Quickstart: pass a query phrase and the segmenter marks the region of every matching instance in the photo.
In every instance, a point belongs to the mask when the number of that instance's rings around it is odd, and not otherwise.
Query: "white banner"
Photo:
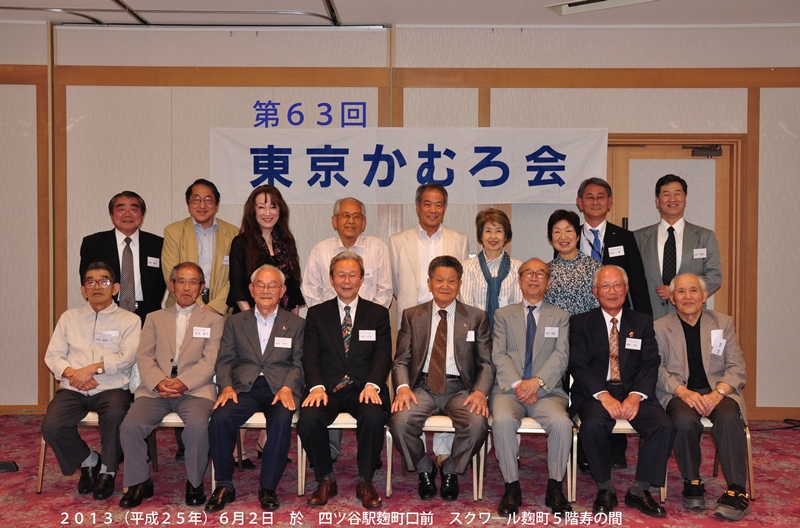
[[[366,203],[383,204],[413,204],[417,186],[424,183],[440,183],[448,189],[449,203],[574,203],[580,181],[590,177],[606,178],[607,129],[544,129],[466,128],[439,129],[385,128],[310,130],[212,128],[210,140],[210,179],[216,183],[226,203],[243,204],[254,187],[264,184],[276,185],[289,204],[332,204],[336,199],[353,196]]]

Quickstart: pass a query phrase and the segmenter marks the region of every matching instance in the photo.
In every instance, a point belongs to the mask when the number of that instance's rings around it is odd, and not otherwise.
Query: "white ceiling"
[[[718,25],[775,25],[800,24],[800,0],[659,0],[642,4],[564,16],[560,16],[545,7],[565,0],[0,0],[0,20],[31,21],[51,21],[58,24],[253,26],[364,26],[421,25],[534,26]]]

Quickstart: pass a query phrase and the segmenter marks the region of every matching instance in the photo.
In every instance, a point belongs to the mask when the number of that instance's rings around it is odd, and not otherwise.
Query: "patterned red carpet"
[[[294,443],[289,455],[294,461],[288,465],[278,492],[282,505],[271,517],[260,510],[257,497],[258,469],[234,473],[238,499],[221,513],[204,515],[201,508],[189,508],[183,502],[185,479],[182,464],[174,460],[175,443],[172,431],[160,430],[158,434],[160,472],[153,474],[156,495],[131,512],[119,509],[122,475],[118,475],[116,492],[110,499],[100,502],[76,492],[78,474],[67,477],[61,475],[52,451],[48,447],[43,494],[35,494],[41,436],[40,431],[41,416],[0,415],[0,428],[3,432],[1,460],[15,460],[21,469],[15,473],[0,473],[0,482],[5,491],[0,498],[0,527],[118,526],[505,526],[509,522],[496,516],[495,510],[504,488],[493,452],[489,454],[483,502],[473,502],[471,472],[460,479],[461,495],[457,502],[447,503],[438,498],[427,502],[420,501],[416,493],[417,474],[400,475],[400,456],[394,452],[393,496],[384,498],[386,466],[375,475],[375,484],[385,503],[383,508],[365,513],[355,495],[355,437],[352,431],[345,432],[342,455],[335,467],[340,492],[326,507],[312,508],[305,503],[315,486],[312,469],[308,471],[305,497],[297,497],[297,464]],[[782,422],[751,422],[755,467],[756,501],[751,503],[751,513],[735,526],[800,526],[800,480],[797,476],[800,465],[800,431],[786,428]],[[568,522],[555,520],[544,505],[546,485],[546,446],[543,438],[525,434],[522,441],[522,468],[523,510],[531,513],[516,526],[572,525],[577,526],[597,526],[590,515],[595,489],[590,476],[578,475],[578,501],[572,506],[578,514]],[[667,518],[653,520],[621,504],[614,524],[619,526],[684,527],[722,526],[725,522],[712,517],[713,505],[725,488],[723,476],[712,477],[713,442],[707,434],[703,441],[705,459],[702,470],[706,482],[708,511],[699,513],[681,509],[682,482],[673,457],[670,462]],[[631,436],[628,452],[629,469],[613,471],[613,480],[619,492],[624,493],[633,478],[637,439]],[[89,444],[100,449],[97,430],[87,429],[83,433]],[[257,435],[252,431],[247,438],[247,450],[254,456]],[[210,496],[211,469],[206,472],[205,486]]]

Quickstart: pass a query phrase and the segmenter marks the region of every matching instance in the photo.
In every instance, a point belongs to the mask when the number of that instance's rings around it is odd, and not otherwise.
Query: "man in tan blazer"
[[[202,268],[205,281],[205,287],[197,301],[199,305],[205,309],[211,309],[223,315],[228,311],[227,300],[229,289],[229,253],[232,240],[240,232],[237,227],[216,217],[220,201],[220,195],[214,183],[204,179],[198,179],[187,188],[185,195],[190,217],[167,226],[164,231],[164,242],[161,257],[162,272],[167,283],[173,267],[180,262],[194,262]],[[172,306],[175,302],[175,296],[170,293],[165,306]]]
[[[183,262],[174,267],[169,279],[169,289],[176,298],[176,305],[149,314],[145,322],[136,356],[142,382],[135,393],[135,400],[120,429],[122,447],[125,457],[124,486],[129,488],[120,502],[121,508],[132,508],[140,505],[143,499],[153,496],[153,485],[147,465],[147,447],[145,439],[169,412],[177,412],[185,426],[184,437],[186,448],[185,461],[187,477],[186,490],[186,503],[190,506],[203,505],[206,499],[202,481],[208,459],[208,422],[216,397],[216,388],[212,380],[225,320],[215,312],[199,309],[196,301],[204,287],[203,269],[192,262]]]
[[[746,407],[741,392],[746,380],[745,364],[742,351],[737,341],[732,317],[702,308],[709,294],[705,281],[696,275],[688,273],[674,277],[669,286],[671,300],[678,311],[656,321],[654,326],[661,362],[656,389],[656,396],[676,425],[677,431],[674,447],[676,458],[684,480],[683,505],[686,509],[705,510],[704,487],[699,471],[702,458],[700,445],[703,429],[700,419],[705,416],[713,422],[712,433],[727,482],[727,490],[718,501],[714,514],[720,517],[737,521],[749,513],[749,498],[746,493],[746,439],[744,429]]]

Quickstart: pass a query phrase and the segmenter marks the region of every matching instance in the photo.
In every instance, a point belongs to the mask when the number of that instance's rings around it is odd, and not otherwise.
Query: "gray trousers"
[[[147,445],[145,439],[160,423],[164,417],[171,412],[177,412],[184,424],[183,440],[185,445],[185,463],[187,480],[195,487],[199,486],[202,482],[209,456],[208,423],[214,401],[198,397],[185,395],[178,398],[138,397],[132,405],[120,429],[122,447],[125,457],[123,487],[132,486],[146,481],[150,476],[147,461]]]
[[[711,432],[728,486],[734,484],[745,487],[746,483],[746,467],[747,461],[746,438],[743,421],[738,404],[731,398],[725,397],[714,409],[708,418],[714,423]],[[700,444],[703,431],[699,413],[690,407],[679,398],[674,396],[669,402],[666,409],[667,413],[673,420],[677,429],[677,434],[674,445],[675,455],[683,478],[690,480],[700,478],[700,467],[702,459]]]
[[[463,407],[464,400],[470,395],[460,379],[448,378],[445,395],[440,395],[430,392],[425,384],[419,384],[413,391],[419,402],[416,406],[411,402],[411,410],[406,409],[391,414],[390,428],[395,444],[402,456],[408,470],[431,471],[432,463],[425,453],[424,443],[420,437],[424,423],[430,415],[443,414],[451,418],[455,429],[455,436],[450,457],[443,468],[443,472],[449,472],[449,465],[453,464],[455,473],[463,475],[466,471],[471,458],[478,452],[488,436],[488,420],[483,416],[469,412],[469,407]]]
[[[540,399],[532,405],[527,405],[520,402],[513,393],[493,394],[491,399],[492,431],[496,455],[504,482],[509,483],[519,481],[519,468],[518,464],[519,448],[517,433],[523,417],[527,416],[536,420],[547,433],[548,463],[548,478],[561,482],[564,478],[571,445],[573,424],[566,411],[567,400],[559,396],[548,396]]]

